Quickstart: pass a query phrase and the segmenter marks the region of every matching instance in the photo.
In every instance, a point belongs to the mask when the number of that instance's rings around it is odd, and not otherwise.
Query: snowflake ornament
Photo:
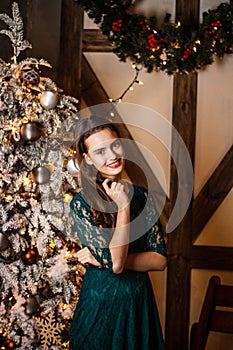
[[[60,336],[61,332],[65,327],[62,323],[56,322],[54,313],[53,309],[44,319],[44,317],[40,317],[36,318],[36,327],[39,338],[40,336],[41,344],[45,350],[46,349],[50,346],[55,345],[62,345]]]

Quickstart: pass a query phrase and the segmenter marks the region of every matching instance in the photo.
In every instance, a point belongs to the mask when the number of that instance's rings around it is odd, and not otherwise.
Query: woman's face
[[[90,135],[85,141],[88,153],[83,154],[86,161],[89,165],[94,165],[104,178],[108,178],[112,180],[118,180],[124,168],[125,161],[124,160],[124,151],[120,140],[114,131],[107,128]]]

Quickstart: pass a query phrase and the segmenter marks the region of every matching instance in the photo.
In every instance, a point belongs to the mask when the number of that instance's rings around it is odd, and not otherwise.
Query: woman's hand
[[[77,252],[77,257],[79,261],[82,265],[92,265],[97,267],[101,267],[101,264],[96,260],[87,247],[85,247]]]
[[[110,179],[105,179],[103,183],[102,184],[107,194],[116,204],[119,210],[124,209],[129,203],[128,192],[128,188],[126,184],[122,182],[111,181]]]

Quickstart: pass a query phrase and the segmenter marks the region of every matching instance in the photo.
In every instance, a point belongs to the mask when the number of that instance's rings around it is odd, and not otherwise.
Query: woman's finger
[[[77,257],[79,262],[83,265],[87,265],[91,264],[95,266],[100,267],[101,265],[94,257],[91,253],[87,247],[84,248],[77,252]]]

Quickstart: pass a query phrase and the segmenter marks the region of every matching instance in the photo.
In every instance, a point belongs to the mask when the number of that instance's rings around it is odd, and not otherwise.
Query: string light
[[[114,99],[110,98],[109,101],[110,102],[112,103],[121,102],[122,100],[128,92],[129,91],[133,91],[134,89],[134,84],[143,85],[144,85],[142,81],[138,80],[138,75],[139,77],[140,72],[142,69],[142,67],[139,67],[135,64],[133,64],[132,67],[135,71],[135,75],[133,79],[129,85],[124,91],[121,95],[121,96],[116,99]],[[110,114],[113,118],[114,114],[112,111]]]
[[[129,85],[124,91],[121,95],[121,96],[115,99],[109,98],[109,102],[113,104],[117,103],[121,103],[122,100],[129,91],[133,91],[134,89],[134,84],[143,85],[144,85],[142,81],[138,79],[139,74],[143,67],[139,67],[135,64],[132,64],[132,67],[135,71],[135,75],[133,79]],[[115,115],[113,111],[112,110],[109,114],[110,116],[110,120],[112,120],[112,119]],[[113,110],[115,110],[115,106],[113,106]]]

